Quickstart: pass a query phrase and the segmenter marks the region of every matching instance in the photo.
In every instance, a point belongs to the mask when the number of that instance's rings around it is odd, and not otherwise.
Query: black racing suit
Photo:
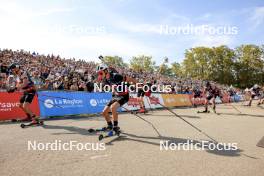
[[[111,106],[113,103],[118,102],[120,105],[121,106],[128,102],[129,100],[129,93],[126,86],[125,81],[126,81],[126,77],[116,72],[110,72],[110,77],[104,81],[106,81],[106,84],[111,85],[119,86],[120,90],[117,87],[113,92],[112,99],[107,105],[107,106]]]
[[[144,87],[143,82],[141,85],[142,87],[138,89],[137,96],[138,97],[144,97],[145,95],[145,91],[143,89],[143,85]]]
[[[206,98],[207,100],[211,100],[213,98],[220,97],[220,90],[217,88],[214,89],[210,86],[205,89],[208,93],[207,97]]]
[[[23,87],[22,88],[23,92],[24,92],[20,99],[20,103],[22,104],[26,102],[28,103],[32,103],[33,100],[36,93],[36,89],[35,88],[34,83],[31,79],[29,74],[27,72],[23,74],[25,75],[23,76],[26,76],[28,81],[28,84]]]
[[[252,88],[251,93],[251,97],[253,100],[256,96],[259,97],[261,96],[260,92],[260,88]]]
[[[194,98],[200,98],[201,97],[201,93],[202,93],[199,89],[195,89],[193,90],[194,94]]]

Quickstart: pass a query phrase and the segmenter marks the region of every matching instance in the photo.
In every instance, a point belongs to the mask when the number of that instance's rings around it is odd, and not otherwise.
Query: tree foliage
[[[214,48],[200,47],[192,48],[186,51],[185,56],[182,67],[183,75],[198,79],[208,80],[212,80],[220,83],[230,85],[232,84],[243,88],[252,86],[254,84],[258,84],[263,85],[264,81],[264,46],[248,45],[241,45],[233,50],[226,46],[212,47]]]
[[[142,71],[142,70],[144,71],[153,72],[155,68],[155,63],[156,62],[152,61],[152,57],[150,56],[141,55],[139,56],[132,57],[132,59],[130,61],[130,66],[133,70],[138,71]]]
[[[209,80],[217,82],[221,84],[232,85],[243,88],[249,87],[255,84],[264,85],[264,45],[260,46],[254,45],[242,45],[234,49],[232,49],[227,46],[223,45],[224,46],[212,47],[213,48],[205,47],[197,47],[186,50],[185,54],[185,58],[182,63],[173,62],[172,64],[168,64],[168,58],[164,59],[164,62],[160,66],[156,66],[151,56],[140,55],[132,58],[129,65],[132,69],[139,72],[144,71],[151,72],[155,71],[161,74],[166,76],[183,77],[196,79]],[[110,65],[122,67],[128,67],[128,64],[124,63],[122,58],[117,56],[106,56],[103,61]]]
[[[103,58],[103,62],[107,64],[108,65],[110,65],[116,67],[127,67],[128,65],[123,61],[122,57],[116,56],[106,56]]]

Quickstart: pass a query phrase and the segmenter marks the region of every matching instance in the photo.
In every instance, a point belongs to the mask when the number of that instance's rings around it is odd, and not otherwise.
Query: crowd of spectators
[[[45,90],[55,90],[78,91],[93,91],[92,85],[96,80],[96,69],[97,63],[89,61],[89,62],[82,60],[78,60],[74,58],[69,59],[61,58],[60,56],[48,55],[41,55],[37,53],[33,52],[28,52],[23,50],[19,50],[15,51],[6,49],[2,49],[0,52],[0,90],[5,92],[6,86],[5,82],[8,75],[8,66],[13,63],[18,63],[23,71],[26,71],[31,74],[32,80],[38,89]],[[162,85],[171,85],[176,88],[172,90],[177,93],[189,93],[195,87],[201,87],[206,83],[200,80],[186,79],[161,75],[157,72],[152,72],[152,73],[144,71],[136,72],[129,68],[115,68],[118,72],[137,79],[140,81],[147,81],[153,84]],[[228,89],[220,85],[217,85],[223,89]]]
[[[48,55],[40,55],[34,52],[32,53],[21,50],[15,51],[5,49],[0,51],[0,64],[1,68],[0,83],[0,89],[5,90],[5,81],[8,75],[8,66],[13,63],[18,63],[22,71],[26,71],[31,74],[32,81],[33,81],[38,89],[51,90],[61,90],[84,91],[88,89],[86,85],[93,81],[95,73],[96,63],[94,62],[86,62],[82,60],[76,60],[75,58],[69,59],[61,58],[60,56]]]

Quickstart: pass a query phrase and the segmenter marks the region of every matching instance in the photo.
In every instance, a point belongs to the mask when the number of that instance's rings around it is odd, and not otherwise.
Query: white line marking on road
[[[91,159],[95,159],[99,158],[108,157],[108,155],[106,154],[104,155],[96,155],[89,158]]]

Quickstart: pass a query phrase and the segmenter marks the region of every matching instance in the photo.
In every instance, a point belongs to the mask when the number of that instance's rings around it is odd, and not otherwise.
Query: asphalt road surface
[[[131,114],[121,114],[119,122],[121,128],[123,132],[119,137],[106,138],[100,142],[98,140],[98,134],[90,134],[87,130],[90,128],[98,128],[104,126],[105,123],[102,117],[92,117],[71,119],[53,120],[45,121],[45,126],[32,127],[25,129],[20,128],[20,123],[0,123],[0,176],[16,176],[20,175],[27,176],[52,176],[56,175],[101,176],[138,176],[200,176],[232,176],[236,175],[243,176],[250,176],[248,175],[260,176],[264,176],[264,148],[255,146],[264,135],[264,107],[257,107],[255,104],[251,107],[245,107],[241,104],[233,104],[241,113],[236,110],[230,105],[217,105],[219,115],[213,113],[203,114],[205,113],[198,114],[196,110],[201,110],[204,108],[173,109],[173,111],[179,114],[185,119],[219,142],[220,146],[229,145],[233,145],[233,149],[226,150],[210,149],[208,146],[202,149],[201,144],[205,143],[210,144],[210,139],[190,126],[182,120],[176,117],[166,110],[150,112],[145,115],[139,114],[145,119],[151,122],[161,135],[158,135],[151,125],[138,118]],[[57,148],[59,144],[78,144],[79,148],[73,146],[71,150],[55,149],[50,146],[45,146],[53,143],[53,147],[57,141]],[[201,148],[191,149],[182,147],[190,143],[189,147],[199,143]],[[35,144],[36,150],[32,149]],[[165,144],[169,144],[166,149]]]

